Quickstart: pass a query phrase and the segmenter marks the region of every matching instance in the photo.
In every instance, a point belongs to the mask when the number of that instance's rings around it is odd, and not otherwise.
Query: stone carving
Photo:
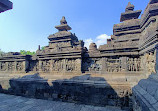
[[[17,62],[16,65],[16,70],[18,71],[22,71],[24,67],[23,64],[23,62]]]
[[[87,60],[83,61],[82,68],[83,71],[93,71],[91,72],[96,71],[101,71],[102,69],[101,59],[85,59]]]
[[[44,60],[46,61],[40,61],[40,67],[41,71],[45,72],[49,72],[50,70],[50,61],[48,60]]]
[[[148,54],[146,60],[147,58],[147,63],[146,63],[148,71],[148,72],[152,73],[156,73],[155,67],[156,63],[156,58],[155,54],[151,53]]]
[[[1,71],[32,71],[49,72],[53,72],[53,71],[62,73],[69,72],[86,72],[109,73],[118,73],[122,72],[131,73],[129,72],[135,73],[146,72],[150,73],[155,72],[155,63],[156,63],[154,50],[157,43],[157,35],[153,35],[157,33],[157,12],[158,6],[155,1],[148,5],[140,19],[139,20],[139,16],[142,10],[134,10],[134,6],[129,2],[126,8],[124,13],[122,13],[120,19],[121,23],[114,25],[113,30],[113,34],[110,39],[107,39],[107,44],[101,45],[98,49],[96,43],[91,43],[88,51],[84,44],[83,40],[78,40],[77,35],[70,32],[71,28],[63,16],[60,22],[60,25],[54,27],[59,31],[56,34],[52,34],[48,37],[49,41],[49,45],[42,49],[39,47],[36,53],[36,55],[32,56],[23,56],[16,52],[11,52],[7,54],[0,58],[0,63],[1,61],[0,67]],[[13,61],[11,62],[5,62],[7,61]],[[18,62],[20,58],[20,62]]]
[[[7,66],[6,62],[1,62],[0,66],[0,70],[3,71],[7,71]]]
[[[137,71],[135,72],[140,71],[141,67],[140,66],[140,58],[129,58],[128,61],[128,71]]]
[[[60,60],[52,60],[52,71],[66,71],[64,72],[78,71],[80,69],[79,64],[80,66],[80,62],[79,61],[81,60],[77,59],[62,59]]]
[[[121,61],[118,59],[108,59],[107,62],[107,72],[120,72],[121,70]]]
[[[52,64],[52,71],[60,71],[64,70],[64,60],[51,60],[53,61]]]

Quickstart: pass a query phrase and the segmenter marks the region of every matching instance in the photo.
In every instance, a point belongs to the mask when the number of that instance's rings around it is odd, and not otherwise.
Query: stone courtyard
[[[106,107],[102,107],[86,105],[71,103],[60,102],[45,100],[36,99],[28,98],[17,96],[12,95],[0,94],[0,111],[124,111],[117,107],[112,107],[108,106]]]

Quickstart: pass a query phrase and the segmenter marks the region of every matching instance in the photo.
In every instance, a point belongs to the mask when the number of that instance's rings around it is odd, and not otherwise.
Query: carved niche
[[[6,71],[7,70],[7,66],[6,62],[0,62],[0,70],[2,71]]]
[[[15,70],[15,63],[13,62],[8,62],[8,71],[12,71]]]

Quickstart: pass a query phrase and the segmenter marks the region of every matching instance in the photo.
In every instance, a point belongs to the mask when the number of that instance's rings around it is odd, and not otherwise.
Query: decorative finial
[[[40,50],[40,44],[38,47],[38,50]]]
[[[65,18],[65,16],[63,16],[60,22],[62,24],[60,25],[67,24],[67,22]]]
[[[125,10],[125,12],[133,11],[134,9],[134,5],[129,2],[128,3],[128,4]]]

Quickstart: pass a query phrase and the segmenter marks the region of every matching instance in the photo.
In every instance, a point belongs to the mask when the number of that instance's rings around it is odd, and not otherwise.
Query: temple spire
[[[61,25],[66,24],[67,24],[67,22],[65,18],[65,16],[63,16],[60,22]]]
[[[141,10],[138,10],[134,11],[134,5],[129,2],[128,3],[128,4],[125,9],[125,12],[123,13],[121,13],[120,23],[121,22],[128,20],[134,19],[138,19],[139,15],[141,14]]]
[[[61,20],[60,21],[60,25],[56,26],[55,28],[59,30],[60,31],[66,31],[71,30],[71,27],[68,25],[66,20],[64,16],[63,16]]]
[[[131,2],[128,2],[128,5],[126,7],[125,12],[133,11],[134,10],[134,6],[135,5],[131,4]]]

